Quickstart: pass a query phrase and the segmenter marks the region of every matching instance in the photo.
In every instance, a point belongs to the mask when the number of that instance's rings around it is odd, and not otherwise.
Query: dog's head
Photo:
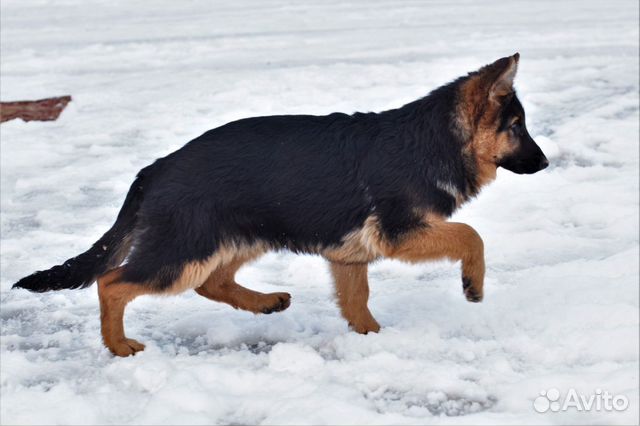
[[[465,148],[475,157],[480,174],[492,179],[498,166],[519,174],[530,174],[535,173],[547,167],[549,163],[543,152],[528,133],[525,122],[525,113],[513,87],[519,59],[519,53],[512,56],[503,58],[472,73],[460,82],[456,113],[457,119],[457,127],[465,141]]]

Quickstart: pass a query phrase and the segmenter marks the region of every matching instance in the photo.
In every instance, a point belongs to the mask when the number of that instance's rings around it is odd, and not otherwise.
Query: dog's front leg
[[[480,302],[483,297],[483,287],[485,271],[484,252],[484,247],[482,239],[474,229],[468,225],[461,223],[447,222],[443,220],[434,220],[429,222],[423,227],[412,231],[401,237],[395,242],[390,244],[384,256],[411,262],[416,262],[446,258],[462,261],[462,282],[464,294],[469,302]]]
[[[343,317],[347,320],[351,328],[358,333],[365,334],[369,332],[379,332],[380,326],[374,318],[369,310],[367,305],[369,296],[369,290],[367,274],[368,267],[367,263],[345,263],[331,262],[331,271],[335,282],[336,294]]]

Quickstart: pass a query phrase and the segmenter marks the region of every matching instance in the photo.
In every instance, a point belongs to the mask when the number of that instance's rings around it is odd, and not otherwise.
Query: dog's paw
[[[274,312],[278,312],[283,311],[290,306],[291,295],[288,293],[280,292],[278,293],[273,293],[265,295],[265,299],[267,299],[264,304],[264,306],[260,311],[261,313],[266,314],[270,314]]]
[[[377,333],[381,328],[379,324],[367,309],[356,313],[352,312],[347,319],[350,328],[354,331],[360,334],[367,334],[370,332]]]
[[[483,299],[483,291],[475,288],[471,279],[467,277],[463,277],[462,281],[463,283],[463,291],[467,300],[467,301],[475,303],[481,302]]]
[[[381,327],[380,326],[375,319],[370,319],[372,320],[357,324],[350,322],[349,321],[349,325],[352,330],[360,334],[368,334],[369,332],[378,333]]]
[[[133,339],[125,338],[113,344],[108,346],[108,348],[114,356],[126,357],[132,355],[136,353],[144,350],[145,345]]]

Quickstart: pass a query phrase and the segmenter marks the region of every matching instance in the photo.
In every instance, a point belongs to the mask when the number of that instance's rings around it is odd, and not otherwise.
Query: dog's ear
[[[483,86],[488,88],[488,96],[490,100],[497,102],[505,96],[513,92],[513,84],[517,70],[519,59],[519,53],[516,53],[512,56],[506,57],[499,59],[493,63],[484,67],[479,70],[479,74],[484,82]]]
[[[463,138],[468,139],[477,128],[479,120],[484,116],[488,120],[495,120],[496,116],[505,97],[513,92],[513,84],[517,69],[520,54],[516,53],[512,56],[504,57],[469,74],[469,78],[462,80],[457,108],[458,114],[458,120],[461,124]]]

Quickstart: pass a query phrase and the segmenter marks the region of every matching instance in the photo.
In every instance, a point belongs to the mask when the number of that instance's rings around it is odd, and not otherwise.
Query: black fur
[[[416,212],[425,209],[444,216],[450,216],[457,206],[453,191],[467,198],[476,193],[475,164],[462,154],[465,143],[456,129],[458,89],[467,76],[434,91],[426,97],[397,109],[375,113],[254,117],[233,122],[207,132],[143,170],[132,187],[116,223],[89,251],[47,271],[34,274],[19,281],[15,286],[40,291],[87,286],[99,275],[124,260],[115,254],[125,252],[129,239],[134,245],[123,271],[123,281],[151,284],[160,291],[177,279],[185,263],[207,259],[223,244],[251,244],[260,242],[274,249],[288,249],[295,252],[309,252],[339,244],[346,234],[361,227],[368,216],[375,214],[385,237],[390,241],[423,224]]]

